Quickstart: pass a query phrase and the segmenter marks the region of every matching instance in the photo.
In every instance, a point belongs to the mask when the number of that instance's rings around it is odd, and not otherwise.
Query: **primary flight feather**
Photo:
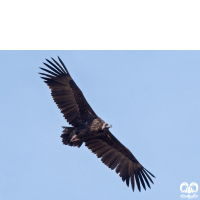
[[[129,180],[131,183],[133,192],[136,184],[140,192],[141,190],[141,184],[146,191],[146,185],[150,188],[149,181],[153,183],[153,182],[150,176],[154,177],[155,176],[143,167],[128,149],[115,138],[109,130],[111,126],[104,121],[95,113],[86,100],[82,92],[76,84],[70,75],[66,67],[60,58],[58,57],[59,62],[58,62],[52,58],[52,61],[46,59],[47,63],[43,64],[49,69],[41,68],[45,73],[39,73],[44,76],[41,77],[51,90],[51,94],[54,101],[63,114],[68,123],[74,127],[63,127],[63,133],[61,136],[63,144],[71,146],[75,146],[80,147],[83,143],[94,153],[100,158],[103,163],[113,170],[116,169],[116,171],[122,179],[129,187]]]

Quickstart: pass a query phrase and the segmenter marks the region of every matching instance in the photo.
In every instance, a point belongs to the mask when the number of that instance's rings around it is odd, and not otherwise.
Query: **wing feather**
[[[151,188],[148,180],[150,180],[153,184],[153,182],[150,176],[150,174],[153,178],[155,176],[152,174],[144,168],[127,148],[122,144],[111,134],[109,130],[108,130],[93,139],[89,139],[85,141],[85,145],[94,153],[98,156],[96,157],[101,157],[101,161],[107,166],[112,169],[116,169],[116,173],[119,173],[119,175],[122,179],[122,181],[126,181],[127,186],[129,186],[129,182],[131,182],[132,188],[133,192],[134,191],[135,183],[136,183],[138,190],[141,191],[141,184],[145,191],[146,189],[146,185],[150,188]]]
[[[141,182],[144,189],[146,190],[145,184],[141,174],[141,171],[139,174],[140,183]]]
[[[148,180],[144,174],[143,170],[142,169],[141,173],[143,177],[145,180],[145,181],[149,188],[151,188],[149,183]]]
[[[111,170],[115,169],[118,164],[119,163],[120,163],[122,156],[119,152],[115,152],[115,156],[113,156],[110,160],[110,164],[107,166],[112,169]]]
[[[49,68],[55,72],[57,72],[59,75],[59,73],[63,73],[64,72],[65,74],[65,71],[63,71],[53,63],[47,59],[46,60],[47,62],[53,66],[52,68],[50,65],[49,65],[45,63],[42,63],[45,65]]]
[[[58,57],[59,62],[58,62],[52,58],[53,62],[47,59],[45,60],[49,63],[44,63],[44,64],[48,69],[43,68],[39,68],[45,72],[46,73],[39,73],[44,76],[42,77],[41,77],[51,90],[51,94],[53,98],[54,101],[63,114],[65,118],[69,123],[70,124],[74,126],[78,126],[89,119],[93,119],[97,117],[96,113],[94,112],[86,100],[82,92],[73,80],[68,71],[66,67],[60,58]]]
[[[132,166],[130,169],[130,170],[131,184],[133,192],[135,187],[134,174],[134,170]]]
[[[67,75],[66,73],[67,77],[69,75],[70,76],[68,71],[63,69],[57,61],[51,57],[51,58],[57,66],[58,67],[59,67],[61,71],[65,74],[67,71]],[[53,66],[55,65],[53,63],[49,61],[47,60],[50,64],[52,63],[52,67]]]
[[[106,163],[106,162],[109,158],[114,152],[114,151],[115,150],[111,149],[108,151],[102,156],[101,160],[105,165]]]
[[[140,186],[140,184],[138,176],[138,172],[136,170],[135,175],[136,183],[139,191],[141,191]]]

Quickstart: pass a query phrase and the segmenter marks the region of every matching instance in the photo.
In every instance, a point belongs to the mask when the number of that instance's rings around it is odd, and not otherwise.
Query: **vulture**
[[[103,120],[96,114],[88,103],[83,94],[70,75],[66,67],[60,58],[58,57],[59,62],[52,58],[51,57],[52,61],[46,59],[47,63],[42,63],[48,68],[39,68],[45,72],[43,73],[38,73],[42,75],[41,77],[51,90],[51,94],[54,101],[57,105],[66,120],[72,127],[63,127],[63,133],[61,136],[63,144],[76,147],[80,147],[84,143],[86,147],[92,151],[99,158],[101,158],[101,161],[112,170],[115,169],[116,173],[122,178],[122,181],[126,181],[127,186],[129,186],[129,182],[131,182],[133,192],[136,184],[138,189],[141,192],[141,184],[145,191],[146,189],[146,184],[150,189],[150,182],[153,183],[151,176],[155,178],[155,176],[142,166],[129,149],[124,146],[109,130],[112,126],[107,123]]]

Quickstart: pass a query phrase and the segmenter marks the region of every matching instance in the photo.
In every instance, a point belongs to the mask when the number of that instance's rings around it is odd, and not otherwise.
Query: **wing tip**
[[[149,173],[152,177],[156,178],[154,175],[145,168],[143,167],[144,170]]]

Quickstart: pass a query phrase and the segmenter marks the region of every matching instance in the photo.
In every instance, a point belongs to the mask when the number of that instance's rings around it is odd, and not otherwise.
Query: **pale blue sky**
[[[117,200],[126,199],[158,199],[174,200],[181,199],[180,184],[184,182],[200,184],[200,175],[199,171],[200,161],[199,157],[200,145],[200,51],[0,51],[1,79],[0,89],[1,93],[0,116],[1,123],[0,130],[1,134],[0,147],[0,200],[56,200],[77,199],[88,200],[113,199]],[[84,94],[87,100],[98,116],[114,126],[110,130],[125,146],[129,148],[142,165],[156,176],[150,189],[132,192],[115,172],[106,167],[100,160],[83,145],[80,149],[63,145],[61,141],[62,126],[68,125],[50,95],[50,91],[38,73],[43,66],[42,62],[53,57],[57,59],[57,54],[63,60],[73,78]]]

